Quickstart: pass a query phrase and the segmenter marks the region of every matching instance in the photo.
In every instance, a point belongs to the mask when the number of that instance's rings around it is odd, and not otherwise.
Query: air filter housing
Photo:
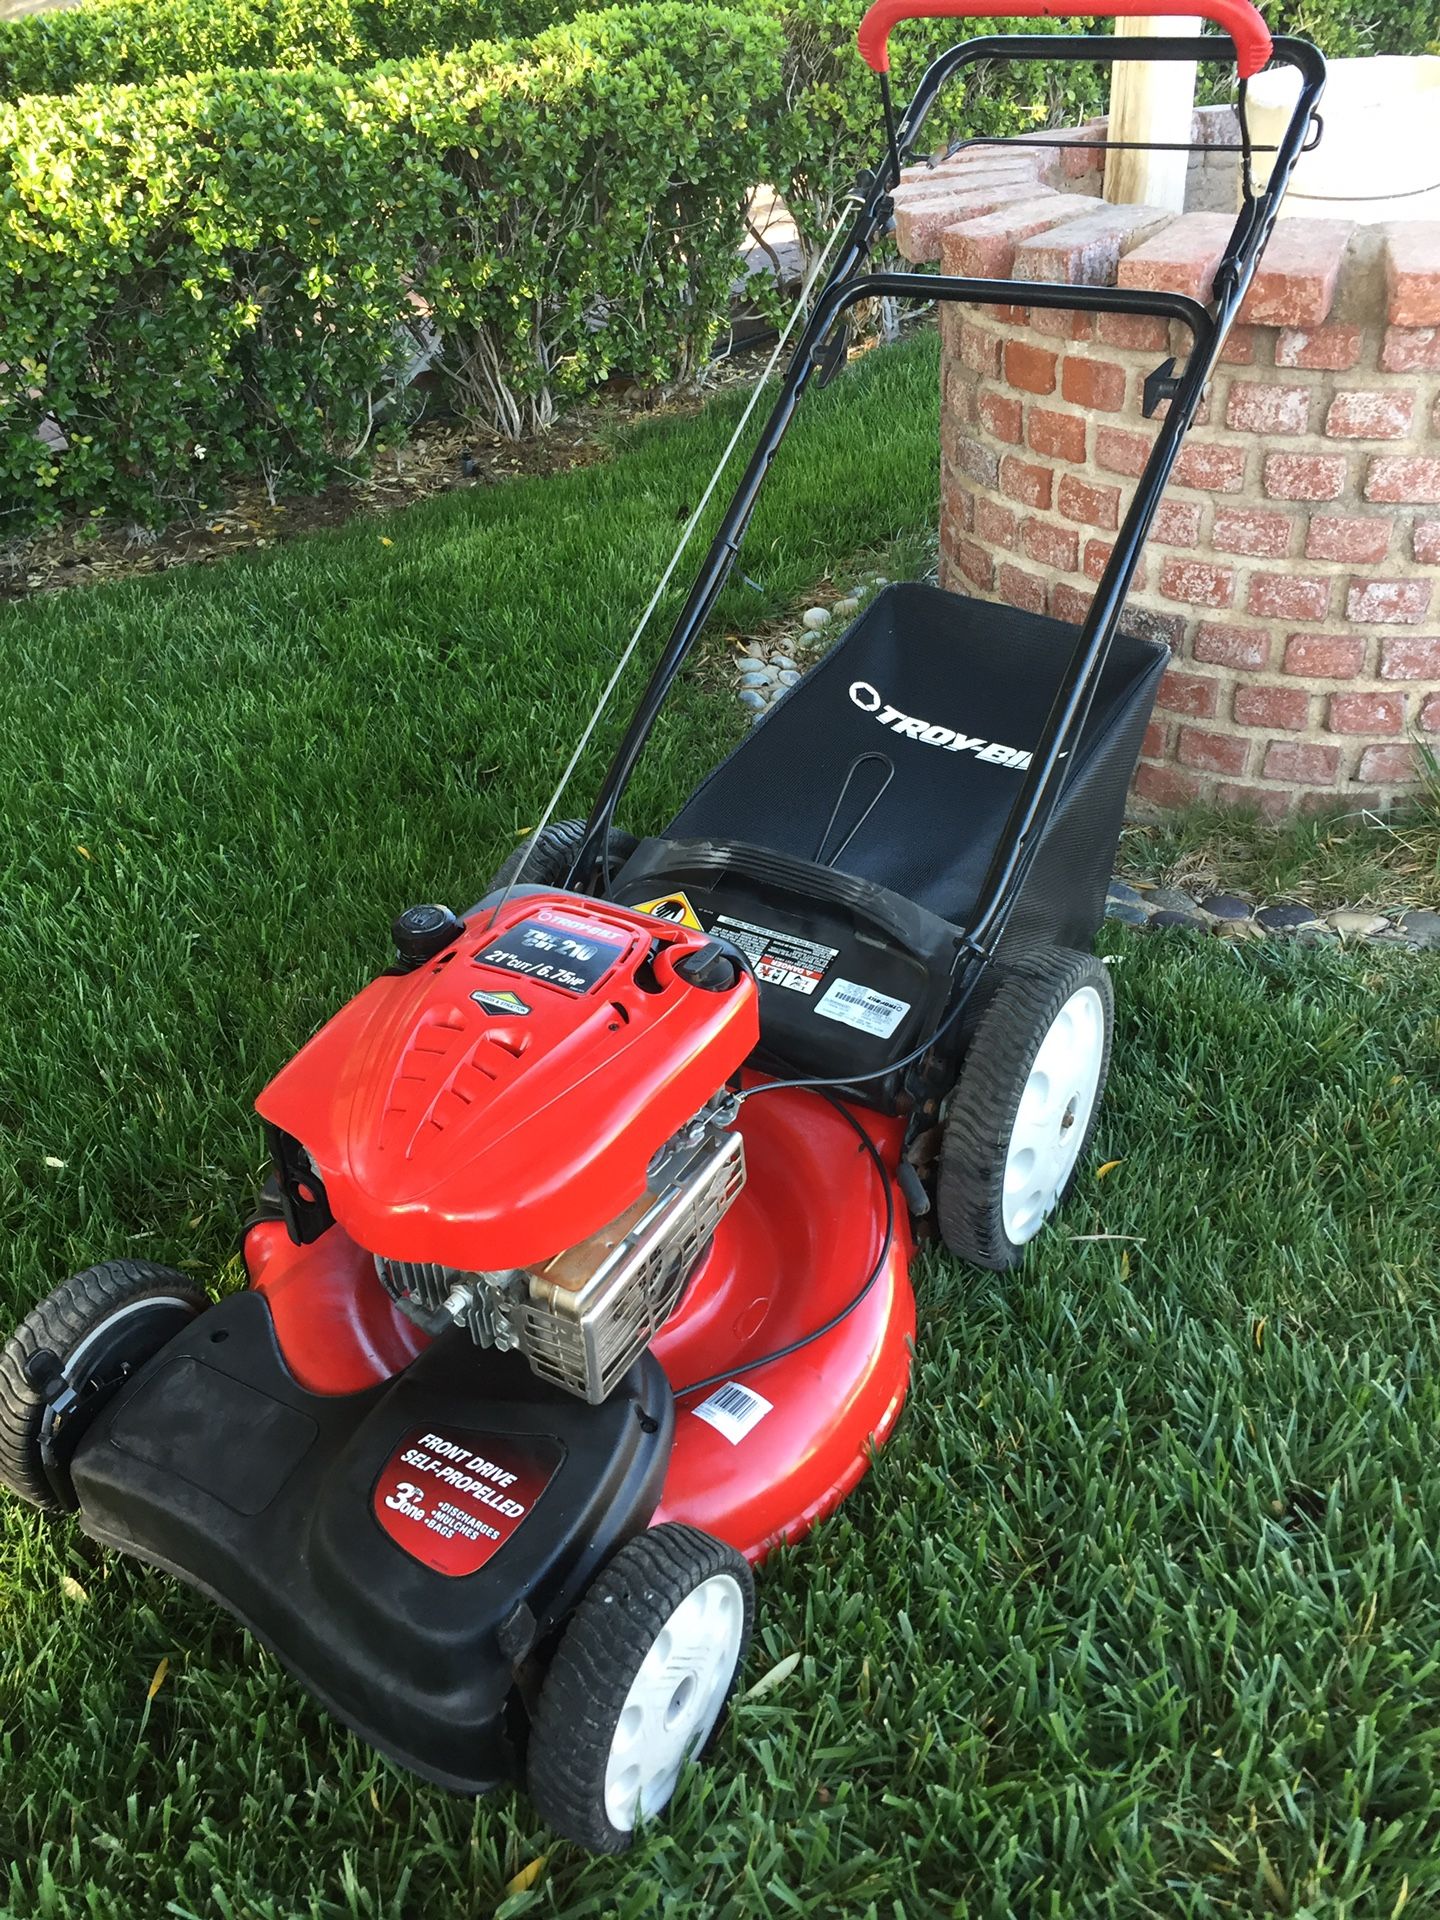
[[[381,1282],[403,1309],[432,1332],[454,1323],[465,1325],[479,1346],[520,1351],[536,1375],[596,1405],[603,1401],[662,1327],[722,1217],[745,1183],[743,1138],[728,1127],[735,1103],[723,1095],[712,1103],[657,1156],[645,1194],[603,1229],[536,1267],[495,1272],[470,1272],[428,1263],[375,1260]]]

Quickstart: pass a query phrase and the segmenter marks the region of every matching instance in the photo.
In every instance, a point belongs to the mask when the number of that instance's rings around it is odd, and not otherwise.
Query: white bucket
[[[1440,56],[1384,56],[1338,60],[1329,64],[1327,82],[1319,109],[1324,125],[1320,146],[1297,161],[1280,215],[1348,218],[1361,222],[1440,218]],[[1274,146],[1281,138],[1297,99],[1301,80],[1293,68],[1283,67],[1257,75],[1248,87],[1248,121],[1255,144]],[[1268,179],[1271,155],[1255,155],[1257,185]]]

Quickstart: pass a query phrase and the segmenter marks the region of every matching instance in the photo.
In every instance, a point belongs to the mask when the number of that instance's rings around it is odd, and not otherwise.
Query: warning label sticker
[[[703,931],[700,920],[686,894],[682,891],[677,891],[649,901],[636,903],[634,910],[652,915],[697,931]]]
[[[558,1442],[542,1436],[494,1436],[463,1431],[415,1428],[405,1438],[379,1474],[372,1506],[381,1527],[414,1558],[442,1574],[458,1577],[477,1571],[510,1539],[544,1491],[564,1454]]]
[[[781,931],[767,928],[722,914],[713,923],[710,932],[727,938],[749,957],[759,981],[808,995],[813,994],[821,982],[827,969],[837,956],[839,950]]]
[[[837,977],[816,1004],[815,1013],[879,1038],[888,1038],[892,1036],[912,1004],[880,993],[859,983]]]

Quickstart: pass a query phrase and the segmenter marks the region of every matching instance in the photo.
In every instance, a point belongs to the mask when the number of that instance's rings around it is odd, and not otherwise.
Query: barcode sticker
[[[732,1444],[738,1444],[772,1408],[772,1403],[747,1387],[732,1381],[719,1387],[693,1410],[696,1416],[710,1424]]]
[[[858,983],[837,977],[815,1004],[815,1013],[880,1038],[891,1038],[912,1004],[890,997]]]

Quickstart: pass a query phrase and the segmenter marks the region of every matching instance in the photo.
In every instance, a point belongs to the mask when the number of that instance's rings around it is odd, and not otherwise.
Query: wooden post
[[[1196,63],[1120,62],[1113,67],[1108,138],[1115,140],[1189,141],[1194,108]],[[1120,151],[1106,154],[1104,197],[1110,203],[1150,205],[1183,212],[1188,158],[1187,154]],[[1116,29],[1127,37],[1186,37],[1200,33],[1200,17],[1144,18],[1118,20]]]

